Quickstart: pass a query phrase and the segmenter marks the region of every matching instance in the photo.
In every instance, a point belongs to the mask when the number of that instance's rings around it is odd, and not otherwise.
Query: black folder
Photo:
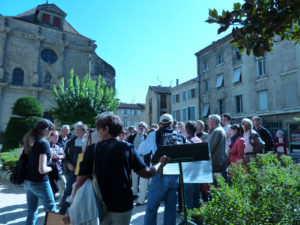
[[[164,146],[158,146],[157,150],[152,158],[151,162],[154,164],[158,163],[160,158],[164,155],[171,158],[170,159],[169,163],[182,162],[201,161],[205,161],[210,160],[210,156],[209,152],[208,143],[204,143],[184,144],[180,145]]]

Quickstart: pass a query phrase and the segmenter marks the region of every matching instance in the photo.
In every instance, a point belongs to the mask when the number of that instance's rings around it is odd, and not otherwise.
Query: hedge
[[[28,96],[24,96],[24,97],[19,98],[15,103],[13,107],[13,114],[16,115],[24,117],[29,117],[33,116],[42,117],[43,113],[43,110],[38,100],[32,97]]]
[[[2,170],[8,171],[11,172],[15,166],[18,160],[18,156],[17,154],[20,149],[21,148],[16,148],[18,149],[14,149],[8,152],[0,153],[0,157],[2,162]]]

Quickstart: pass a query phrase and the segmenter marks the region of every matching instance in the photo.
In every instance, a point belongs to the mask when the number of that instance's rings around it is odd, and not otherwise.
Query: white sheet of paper
[[[182,163],[182,166],[184,183],[212,183],[213,181],[212,166],[212,162],[210,161],[197,161],[193,162],[186,162]],[[164,167],[163,174],[166,175],[179,175],[179,164],[177,163],[169,163]]]

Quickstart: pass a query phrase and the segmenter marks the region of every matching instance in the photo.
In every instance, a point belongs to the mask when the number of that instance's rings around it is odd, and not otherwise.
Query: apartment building
[[[146,123],[150,125],[154,123],[158,123],[159,121],[160,115],[161,115],[165,113],[170,113],[171,115],[171,87],[159,86],[149,86],[146,98],[145,117],[145,119]]]
[[[300,126],[296,122],[294,118],[300,116],[300,45],[289,41],[282,41],[274,43],[274,51],[266,53],[263,57],[248,56],[244,53],[241,53],[230,44],[231,35],[228,35],[196,53],[197,61],[197,71],[200,82],[200,108],[201,118],[206,118],[209,114],[229,112],[235,119],[239,120],[245,117],[251,117],[255,115],[262,117],[264,126],[270,129],[273,133],[278,129],[283,129],[290,141],[296,140],[300,144],[300,133]]]
[[[189,120],[195,120],[199,119],[199,99],[200,101],[199,94],[199,80],[198,78],[194,78],[179,85],[177,80],[176,86],[171,89],[172,99],[172,112],[173,118],[179,121],[185,122]]]
[[[139,122],[144,121],[145,113],[145,104],[138,103],[136,104],[120,103],[119,107],[117,108],[116,113],[121,119],[123,124],[122,123],[123,128],[131,126],[133,126],[137,127],[139,123]]]

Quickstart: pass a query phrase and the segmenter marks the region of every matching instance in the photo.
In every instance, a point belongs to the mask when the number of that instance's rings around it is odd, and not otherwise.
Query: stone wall
[[[96,46],[92,40],[79,34],[69,32],[58,29],[46,27],[36,24],[23,21],[13,17],[0,16],[0,131],[4,131],[11,114],[12,106],[17,99],[22,96],[34,96],[40,101],[45,111],[51,107],[55,103],[52,92],[52,88],[54,84],[58,85],[60,78],[65,77],[66,83],[71,69],[74,69],[74,73],[80,77],[90,73],[96,75],[101,74],[107,82],[108,86],[115,87],[115,69],[95,54],[95,50]],[[24,71],[24,81],[23,86],[12,85],[13,70],[18,67]],[[45,62],[41,57],[41,51],[44,49],[49,49],[55,52],[57,56],[57,61],[52,64]]]

